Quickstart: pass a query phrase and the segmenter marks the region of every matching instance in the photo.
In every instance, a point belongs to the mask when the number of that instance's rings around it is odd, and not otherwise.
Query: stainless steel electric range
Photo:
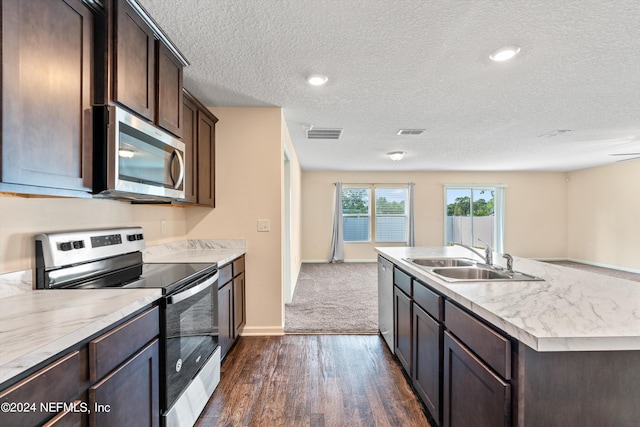
[[[146,288],[162,288],[163,296],[160,302],[161,312],[161,332],[160,373],[162,418],[167,426],[193,425],[219,382],[220,374],[220,352],[218,344],[217,286],[218,274],[217,263],[143,263],[142,252],[146,246],[142,227],[47,233],[36,236],[35,241],[36,260],[35,279],[37,289]]]

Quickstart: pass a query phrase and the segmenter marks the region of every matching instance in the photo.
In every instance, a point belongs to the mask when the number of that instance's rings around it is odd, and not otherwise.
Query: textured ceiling
[[[452,170],[463,171],[515,170],[566,171],[610,163],[633,156],[610,156],[614,153],[640,153],[640,0],[468,0],[138,0],[192,63],[185,71],[185,86],[208,106],[282,106],[300,163],[305,170]],[[306,140],[306,125],[344,129],[341,140]],[[513,44],[521,46],[521,53],[508,63],[492,63],[487,57],[494,49]],[[324,87],[308,86],[306,76],[315,73],[326,74],[330,79]],[[408,153],[399,163],[389,160],[384,154],[397,149]],[[426,129],[420,136],[396,136],[400,128]]]

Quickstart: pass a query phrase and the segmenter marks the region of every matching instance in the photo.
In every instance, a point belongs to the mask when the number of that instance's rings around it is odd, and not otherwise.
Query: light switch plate
[[[268,219],[259,219],[257,222],[257,231],[260,232],[269,232],[270,230],[270,220]]]

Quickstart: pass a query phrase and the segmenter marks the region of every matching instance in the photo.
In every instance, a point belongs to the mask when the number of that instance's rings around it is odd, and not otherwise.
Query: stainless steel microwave
[[[147,122],[118,106],[94,106],[94,135],[93,170],[94,194],[98,197],[120,198],[144,201],[167,201],[185,198],[185,144],[167,132]]]

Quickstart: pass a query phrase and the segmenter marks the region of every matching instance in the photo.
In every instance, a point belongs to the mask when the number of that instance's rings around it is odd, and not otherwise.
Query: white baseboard
[[[284,330],[282,326],[260,327],[257,326],[253,327],[249,326],[245,326],[240,333],[241,336],[280,336],[284,335]]]

